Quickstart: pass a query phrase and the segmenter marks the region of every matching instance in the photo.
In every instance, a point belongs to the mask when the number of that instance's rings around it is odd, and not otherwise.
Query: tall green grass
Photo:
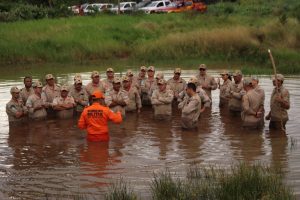
[[[271,66],[266,49],[271,48],[281,73],[300,73],[300,24],[293,16],[288,15],[286,22],[282,24],[277,15],[272,12],[282,5],[282,0],[277,0],[275,4],[270,3],[269,7],[272,11],[262,15],[255,14],[257,5],[253,3],[246,3],[242,0],[240,4],[225,3],[210,6],[206,14],[198,14],[191,12],[179,14],[157,15],[126,15],[118,16],[105,14],[96,16],[53,19],[8,23],[1,23],[0,34],[0,66],[14,65],[56,63],[65,64],[77,64],[96,63],[100,64],[114,61],[133,63],[156,63],[167,62],[179,63],[183,60],[194,60],[196,65],[203,60],[206,60],[214,65],[222,62],[230,65],[241,63],[239,67],[252,65],[264,68]],[[262,6],[269,6],[266,2]]]

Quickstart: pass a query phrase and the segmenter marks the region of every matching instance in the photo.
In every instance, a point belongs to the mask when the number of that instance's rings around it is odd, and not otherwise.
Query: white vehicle
[[[105,3],[99,3],[101,4],[94,3],[96,4],[91,4],[95,9],[96,7],[99,12],[106,10],[109,10],[113,8],[115,6],[113,4]]]
[[[165,8],[170,4],[172,3],[169,1],[153,1],[153,2],[145,7],[138,9],[142,11],[143,11],[147,14],[150,14],[154,12],[159,9]]]
[[[136,6],[136,2],[121,2],[120,5],[120,12],[123,13],[130,12],[134,11],[134,10]],[[114,5],[116,6],[112,8],[111,11],[117,13],[118,11],[118,5]]]

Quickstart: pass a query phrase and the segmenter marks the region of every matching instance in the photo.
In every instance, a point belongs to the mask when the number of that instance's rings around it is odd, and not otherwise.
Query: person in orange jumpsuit
[[[104,95],[99,91],[95,91],[92,96],[93,101],[92,105],[84,109],[82,113],[78,122],[78,127],[81,129],[87,129],[87,140],[90,141],[109,141],[108,126],[108,121],[111,121],[115,123],[121,123],[122,121],[122,117],[120,112],[115,113],[105,106],[103,106]]]

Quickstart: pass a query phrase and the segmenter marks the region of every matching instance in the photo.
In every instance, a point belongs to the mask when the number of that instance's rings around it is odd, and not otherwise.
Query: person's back
[[[81,129],[87,129],[87,134],[88,132],[87,139],[90,141],[108,141],[109,139],[108,128],[108,121],[111,121],[115,123],[121,123],[122,121],[122,117],[120,112],[115,113],[112,111],[107,107],[100,104],[100,99],[104,98],[101,92],[98,91],[93,94],[93,101],[94,101],[92,105],[84,109],[82,113],[78,122],[78,127]]]

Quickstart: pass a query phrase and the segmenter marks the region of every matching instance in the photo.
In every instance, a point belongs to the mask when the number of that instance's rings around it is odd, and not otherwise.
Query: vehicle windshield
[[[145,1],[147,2],[143,1],[139,3],[135,6],[140,8],[142,7],[145,7],[151,3],[151,1]]]
[[[146,6],[147,7],[156,7],[156,5],[160,2],[152,2],[152,3]]]
[[[173,2],[168,5],[166,6],[169,7],[177,7],[177,4],[174,2]]]

